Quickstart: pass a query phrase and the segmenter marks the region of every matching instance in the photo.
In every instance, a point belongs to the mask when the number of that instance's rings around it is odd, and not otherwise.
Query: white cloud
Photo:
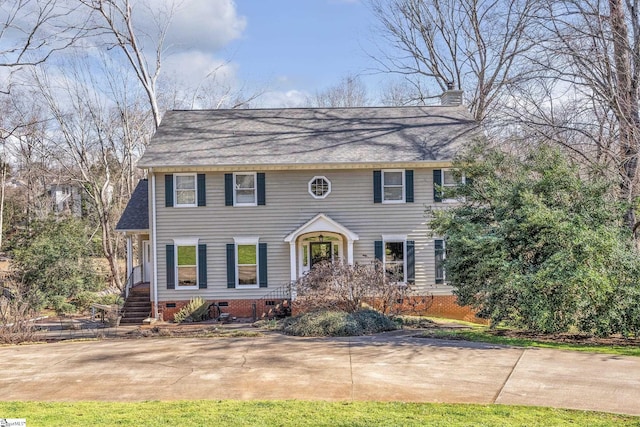
[[[308,99],[310,95],[306,92],[297,90],[288,90],[286,91],[269,91],[262,94],[256,102],[257,106],[264,108],[288,108],[305,107],[309,105]]]
[[[184,0],[178,5],[169,30],[167,45],[178,51],[193,49],[210,52],[216,52],[233,40],[240,37],[246,26],[246,19],[238,15],[235,3],[231,0]],[[161,0],[169,6],[174,0]]]

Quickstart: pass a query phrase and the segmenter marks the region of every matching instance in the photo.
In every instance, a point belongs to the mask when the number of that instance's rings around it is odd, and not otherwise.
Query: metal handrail
[[[125,290],[125,300],[128,298],[130,289],[137,283],[142,282],[142,265],[134,266],[129,276],[126,283]]]

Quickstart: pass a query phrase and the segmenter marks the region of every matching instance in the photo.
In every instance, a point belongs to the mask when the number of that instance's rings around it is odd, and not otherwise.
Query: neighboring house
[[[129,251],[137,238],[143,279],[150,283],[154,314],[168,319],[194,296],[225,305],[232,316],[250,317],[253,302],[273,295],[308,271],[316,263],[327,259],[358,263],[380,259],[388,270],[397,272],[399,281],[412,284],[418,295],[433,295],[451,300],[451,288],[444,283],[444,273],[440,265],[444,252],[443,241],[431,236],[425,210],[444,204],[435,187],[453,183],[449,169],[454,153],[480,135],[479,126],[459,103],[460,91],[445,92],[442,106],[420,107],[268,109],[191,111],[168,111],[138,165],[148,172],[148,181],[141,181],[117,229],[127,233]],[[129,272],[133,271],[133,256],[129,257]]]
[[[49,185],[48,194],[50,196],[51,200],[52,211],[56,214],[68,213],[75,217],[82,217],[82,187],[77,184],[62,182],[56,182]]]

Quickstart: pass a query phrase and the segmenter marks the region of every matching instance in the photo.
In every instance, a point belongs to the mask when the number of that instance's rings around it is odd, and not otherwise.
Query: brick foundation
[[[461,306],[457,304],[457,297],[454,295],[438,295],[434,296],[418,296],[412,297],[403,302],[401,309],[402,313],[453,319],[482,324],[488,324],[488,320],[479,318],[475,315],[475,311],[470,306]]]
[[[483,324],[488,324],[486,320],[478,318],[469,306],[458,306],[456,295],[438,295],[436,296],[414,296],[403,300],[400,311],[405,314],[410,314],[439,317]],[[225,303],[229,305],[220,307],[222,313],[229,313],[230,317],[243,318],[253,318],[255,314],[259,318],[263,317],[263,313],[267,313],[280,303],[280,300],[226,300],[222,299],[213,301],[207,301],[207,304],[216,303]],[[182,308],[187,305],[190,301],[166,301],[158,303],[160,319],[167,321],[173,320],[174,315]],[[299,314],[294,303],[293,308],[293,314]],[[167,307],[172,304],[176,307]],[[254,303],[256,305],[254,314]],[[216,313],[211,312],[212,316]]]
[[[216,303],[222,304],[226,303],[229,305],[220,307],[221,313],[229,313],[230,317],[241,318],[253,318],[254,314],[258,318],[263,317],[263,313],[268,313],[283,301],[277,299],[271,300],[243,300],[221,299],[217,300],[205,301],[209,304]],[[189,301],[165,301],[158,303],[158,308],[160,319],[167,321],[173,320],[175,314],[181,309],[189,303]],[[215,316],[214,308],[212,308],[211,316]],[[172,304],[176,307],[167,307]],[[254,310],[254,303],[255,305],[255,313]]]

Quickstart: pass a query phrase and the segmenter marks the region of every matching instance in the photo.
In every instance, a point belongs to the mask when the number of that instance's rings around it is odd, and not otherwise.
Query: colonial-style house
[[[269,304],[316,263],[325,260],[341,260],[352,264],[378,259],[398,273],[398,281],[413,284],[414,293],[432,298],[434,308],[454,301],[439,264],[444,252],[443,241],[431,235],[426,210],[449,202],[439,197],[438,187],[456,184],[449,168],[455,153],[480,135],[479,127],[460,102],[460,91],[444,92],[442,106],[416,107],[320,108],[168,111],[137,166],[147,171],[148,179],[140,183],[117,228],[128,236],[130,282],[149,282],[152,316],[168,319],[195,295],[219,304],[233,317],[255,316],[256,304]]]

